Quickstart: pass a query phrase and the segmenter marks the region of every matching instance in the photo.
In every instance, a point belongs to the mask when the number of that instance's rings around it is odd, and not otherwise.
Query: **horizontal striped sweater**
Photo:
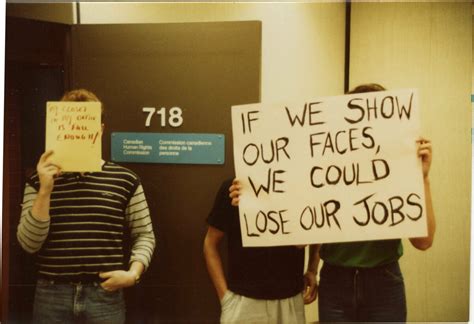
[[[125,233],[128,229],[131,240],[131,254],[129,262],[140,261],[147,269],[155,247],[155,238],[150,215],[143,188],[137,175],[125,168],[110,162],[105,162],[101,171],[81,174],[77,173],[63,173],[55,179],[50,206],[50,221],[39,221],[31,212],[40,185],[37,173],[33,174],[28,180],[25,187],[21,216],[17,231],[17,238],[23,249],[29,253],[37,253],[37,262],[40,276],[59,281],[92,281],[98,279],[97,274],[101,272],[126,269],[123,245]]]

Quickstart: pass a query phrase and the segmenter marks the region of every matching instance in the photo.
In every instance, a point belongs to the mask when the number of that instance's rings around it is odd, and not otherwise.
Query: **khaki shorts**
[[[225,294],[221,301],[221,323],[244,323],[287,324],[303,324],[306,322],[305,317],[304,304],[302,294],[297,295],[286,299],[272,300],[256,299],[250,298],[236,294],[228,290]]]

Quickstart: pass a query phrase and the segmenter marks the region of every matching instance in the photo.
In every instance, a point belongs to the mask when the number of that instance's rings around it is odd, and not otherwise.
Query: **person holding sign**
[[[233,107],[234,154],[237,173],[247,176],[229,187],[233,206],[239,205],[244,223],[253,226],[245,238],[249,247],[264,244],[283,245],[289,242],[323,242],[321,246],[312,247],[312,256],[320,247],[320,257],[325,261],[320,274],[319,297],[319,313],[321,322],[389,321],[406,322],[406,305],[404,285],[398,262],[403,253],[400,237],[408,237],[415,248],[425,250],[431,247],[436,227],[431,196],[429,175],[432,159],[432,146],[429,140],[415,137],[420,133],[416,91],[403,89],[389,92],[377,84],[366,84],[357,87],[346,96],[329,97],[305,102],[301,115],[291,109],[292,105],[262,104]],[[280,230],[285,224],[286,234],[268,238],[270,220],[279,209],[286,218],[281,217]],[[307,207],[301,209],[300,217],[291,210],[293,201],[306,204],[307,199],[325,200],[320,209]],[[276,123],[279,133],[264,157],[264,146],[255,145],[256,141],[272,133]],[[309,143],[310,160],[304,147],[292,150],[291,142]],[[253,179],[261,176],[269,180],[263,185],[255,186]],[[312,166],[308,183],[300,182],[306,180],[308,165]],[[257,168],[271,164],[266,174]],[[291,192],[281,186],[292,181]],[[319,257],[315,257],[313,269],[318,269]],[[391,131],[404,131],[398,139]],[[256,199],[263,190],[267,193],[260,201]],[[370,165],[366,173],[361,173],[363,165]],[[344,165],[352,159],[357,162]],[[303,151],[303,156],[294,157]]]
[[[65,173],[59,156],[55,159],[56,151],[48,150],[39,158],[36,171],[26,182],[21,217],[17,232],[18,241],[26,252],[35,254],[38,266],[38,276],[33,309],[33,323],[74,323],[78,321],[88,323],[125,323],[125,307],[122,289],[136,284],[149,264],[155,247],[155,239],[149,211],[141,182],[135,173],[114,163],[102,161],[98,172],[93,165],[89,171],[79,168],[80,172],[74,172],[74,163]],[[51,109],[55,113],[53,121],[68,121],[58,126],[58,130],[66,130],[73,142],[81,139],[78,131],[87,131],[89,126],[80,122],[85,119],[94,120],[100,124],[102,117],[95,118],[87,103],[101,103],[91,91],[81,89],[68,92]],[[128,265],[124,265],[123,237],[127,230],[131,235],[131,254]],[[89,160],[89,156],[83,156],[78,162]],[[62,140],[69,139],[64,136],[58,137]]]
[[[247,248],[242,246],[241,228],[239,220],[238,207],[232,206],[228,188],[233,184],[231,178],[222,184],[217,194],[214,205],[207,220],[209,226],[204,242],[204,254],[209,274],[217,292],[218,297],[221,303],[221,323],[305,323],[304,305],[313,302],[316,298],[316,275],[317,269],[315,252],[310,257],[307,271],[303,276],[304,258],[304,248],[292,246]],[[218,248],[221,241],[225,235],[228,240],[228,277],[224,275],[222,262]]]
[[[324,263],[321,270],[319,289],[319,316],[320,322],[352,322],[357,321],[386,322],[405,322],[407,314],[404,283],[398,260],[403,255],[403,247],[400,239],[386,240],[359,242],[322,244],[320,251],[320,256]],[[428,233],[427,237],[410,238],[411,245],[420,250],[426,250],[432,246],[436,226],[432,204],[429,175],[432,159],[432,146],[429,140],[420,137],[418,141],[418,154],[422,162]],[[381,86],[376,84],[366,84],[357,87],[348,93],[360,93],[386,90]]]

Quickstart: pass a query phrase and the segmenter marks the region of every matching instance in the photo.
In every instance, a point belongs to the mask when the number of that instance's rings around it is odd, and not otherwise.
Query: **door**
[[[222,23],[193,23],[118,25],[86,25],[74,26],[72,32],[72,88],[88,88],[96,93],[105,105],[104,159],[110,159],[110,132],[183,133],[204,133],[225,134],[225,163],[213,165],[120,163],[136,172],[141,178],[149,204],[158,245],[152,263],[138,288],[127,290],[127,312],[130,323],[151,322],[218,322],[220,306],[205,267],[202,250],[203,241],[206,230],[206,218],[222,180],[233,176],[232,140],[230,111],[232,105],[260,102],[261,22],[227,22]],[[183,123],[177,128],[165,122],[163,126],[157,114],[153,117],[149,127],[145,126],[147,114],[142,111],[143,107],[163,108],[168,112],[173,107],[179,107],[182,112]]]

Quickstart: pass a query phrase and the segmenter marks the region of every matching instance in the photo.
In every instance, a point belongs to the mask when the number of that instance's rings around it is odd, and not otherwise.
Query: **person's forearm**
[[[216,246],[212,245],[205,239],[204,249],[204,253],[206,264],[209,274],[212,281],[216,290],[219,299],[222,299],[224,295],[228,288],[223,269],[222,262],[221,258]]]
[[[22,209],[20,220],[17,230],[17,239],[24,250],[29,253],[35,253],[41,248],[49,233],[50,221],[48,216],[46,220],[42,220],[32,215],[33,204],[39,200],[37,199],[38,193],[33,187],[27,184],[25,187]]]
[[[145,267],[142,263],[138,261],[135,261],[131,263],[128,271],[134,276],[135,280],[135,284],[139,281],[141,276],[143,273],[145,269]]]
[[[147,269],[151,261],[156,245],[156,240],[153,229],[151,217],[147,202],[144,193],[143,187],[140,184],[135,191],[127,206],[125,218],[130,230],[130,232],[132,243],[130,263],[137,262],[141,262],[144,266],[144,271]]]
[[[32,214],[37,220],[42,221],[49,221],[50,219],[50,213],[49,215],[50,206],[51,192],[44,190],[43,191],[40,187],[39,193],[38,191],[36,198],[33,203],[33,205],[31,211]]]
[[[313,244],[315,245],[310,245],[309,250],[309,254],[307,271],[312,272],[317,275],[320,258],[319,255],[319,250],[321,246],[320,244]]]
[[[411,238],[410,241],[413,246],[421,250],[425,250],[431,247],[433,243],[436,227],[433,204],[432,203],[431,191],[429,178],[424,179],[425,200],[426,210],[427,224],[427,228],[428,236],[424,237]]]
[[[131,235],[132,243],[130,259],[130,264],[138,262],[144,265],[144,272],[148,267],[152,259],[156,243],[154,232],[150,229],[151,232],[140,233],[136,233],[136,231],[132,231]]]
[[[35,200],[31,209],[31,213],[35,218],[36,219],[40,221],[49,221],[50,219],[50,215],[49,211],[50,207],[50,199],[51,195],[47,193],[43,193],[39,192]]]
[[[427,178],[424,182],[425,196],[425,200],[427,212],[428,234],[429,239],[431,245],[434,240],[434,238],[436,227],[436,223],[434,214],[434,210],[432,202],[430,183],[429,179]]]

